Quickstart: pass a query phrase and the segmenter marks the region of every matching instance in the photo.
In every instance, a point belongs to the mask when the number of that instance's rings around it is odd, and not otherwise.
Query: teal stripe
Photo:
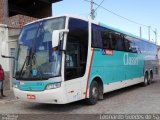
[[[141,77],[143,76],[144,62],[143,55],[141,54],[133,53],[129,53],[118,51],[113,51],[113,55],[103,55],[101,49],[96,49],[98,50],[95,50],[92,64],[90,76],[90,83],[96,76],[100,77],[103,81],[104,84],[114,83],[115,82],[122,81],[135,78]]]
[[[39,81],[20,81],[22,82],[15,80],[13,80],[13,84],[18,86],[19,89],[25,91],[44,91],[47,85],[53,83],[55,82],[51,82],[43,81],[45,82]]]

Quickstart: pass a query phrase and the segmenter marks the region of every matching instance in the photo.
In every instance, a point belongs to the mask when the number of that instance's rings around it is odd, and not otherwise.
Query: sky
[[[160,46],[160,0],[105,0],[104,1],[101,6],[119,15],[136,22],[142,24],[147,26],[145,26],[141,25],[142,33],[142,37],[148,40],[149,38],[148,29],[147,25],[148,26],[151,26],[151,33],[150,31],[151,37],[151,41],[155,43],[155,32],[154,34],[155,29],[157,29],[158,37],[157,41]],[[85,1],[86,0],[63,0],[63,1],[52,4],[52,15],[54,16],[58,16],[68,14],[85,17],[88,18],[90,17],[90,3]],[[105,24],[112,27],[120,29],[120,30],[128,32],[133,34],[137,36],[140,36],[140,25],[133,23],[114,15],[109,12],[108,12],[100,7],[99,7],[95,13],[95,21],[104,23]],[[103,0],[93,0],[95,3],[100,4]],[[95,6],[94,4],[94,9],[97,8],[96,4]]]

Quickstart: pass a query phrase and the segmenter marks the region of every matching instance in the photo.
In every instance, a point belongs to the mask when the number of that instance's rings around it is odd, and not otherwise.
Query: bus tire
[[[86,99],[86,103],[89,105],[95,105],[97,103],[99,94],[98,85],[97,81],[93,81],[91,84],[91,86],[89,92],[89,98]]]
[[[148,84],[152,84],[151,83],[153,80],[153,74],[151,70],[149,77]]]
[[[148,85],[148,75],[149,74],[145,73],[143,85],[144,87]]]

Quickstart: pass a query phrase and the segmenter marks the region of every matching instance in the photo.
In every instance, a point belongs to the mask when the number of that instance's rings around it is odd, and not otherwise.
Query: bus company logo
[[[138,57],[130,57],[128,54],[129,53],[124,54],[123,60],[124,64],[125,65],[138,65],[138,59],[139,61]]]
[[[113,50],[104,49],[103,51],[102,49],[102,54],[105,55],[113,55]]]

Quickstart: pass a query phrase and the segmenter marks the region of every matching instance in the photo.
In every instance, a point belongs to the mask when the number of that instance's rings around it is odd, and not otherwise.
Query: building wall
[[[2,24],[0,24],[0,45],[2,45],[2,43],[3,41],[8,41],[8,29],[6,25],[2,25]],[[0,64],[2,64],[2,65],[5,71],[9,71],[9,66],[8,65],[9,65],[9,60],[8,59],[7,60],[5,58],[0,58]],[[6,50],[8,54],[8,48],[6,48]],[[0,49],[0,53],[1,53],[1,49]],[[0,47],[1,48],[1,47]]]
[[[0,63],[2,66],[5,72],[5,78],[4,85],[4,89],[10,89],[10,60],[5,58],[2,58],[0,54],[0,62]],[[3,41],[8,41],[8,29],[6,25],[0,24],[0,44],[1,46]],[[9,46],[7,46],[6,51],[6,53],[9,53]],[[0,53],[1,53],[2,48],[0,45]]]
[[[20,31],[20,29],[17,29],[13,28],[15,29],[11,28],[13,29],[9,28],[8,33],[8,37],[9,43],[8,41],[9,52],[10,56],[13,56],[16,50],[17,46],[17,42]],[[9,68],[10,66],[10,83],[12,83],[12,78],[13,74],[12,76],[13,70],[13,65],[14,59],[10,59],[9,65],[10,63]],[[9,84],[10,88],[12,88],[12,84]]]
[[[6,24],[7,23],[8,15],[8,0],[0,0],[0,23]]]
[[[26,24],[35,20],[37,20],[37,18],[35,18],[23,15],[14,15],[16,16],[9,17],[8,22],[8,27],[15,28],[20,28],[18,29],[22,28],[22,26]]]
[[[4,14],[2,13],[4,13],[3,0],[0,0],[0,22],[1,24],[3,22],[3,18]]]

